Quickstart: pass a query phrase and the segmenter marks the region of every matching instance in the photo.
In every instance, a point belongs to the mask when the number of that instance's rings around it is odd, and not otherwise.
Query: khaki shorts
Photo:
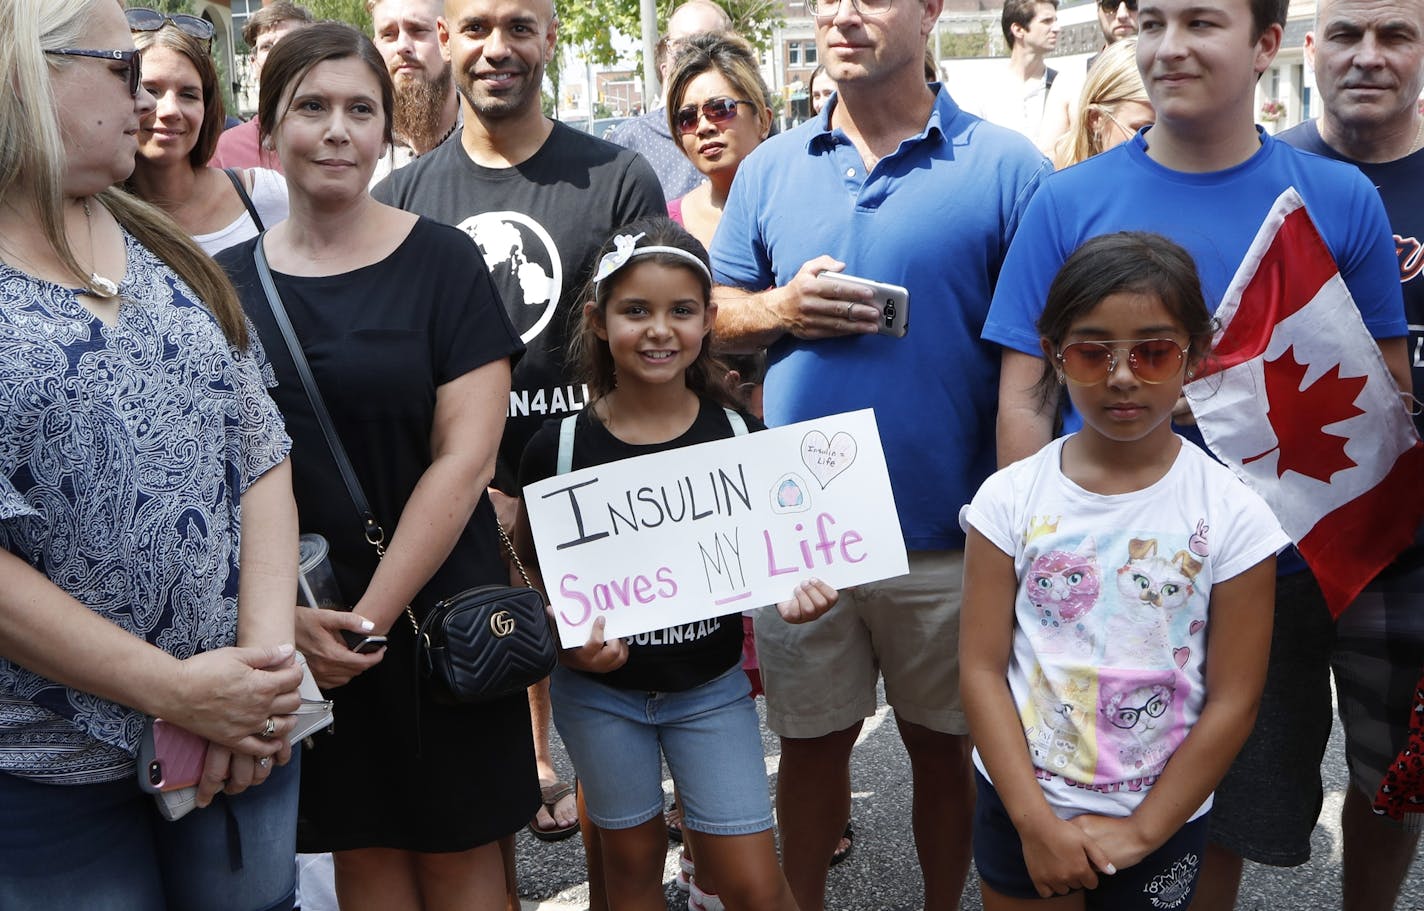
[[[755,618],[756,645],[766,697],[768,727],[778,735],[798,739],[815,738],[846,729],[876,711],[876,678],[884,676],[887,700],[899,718],[940,733],[967,734],[959,691],[958,641],[963,572],[962,550],[910,552],[908,575],[843,590],[837,605],[821,618],[806,624],[786,624],[773,607],[761,611]]]

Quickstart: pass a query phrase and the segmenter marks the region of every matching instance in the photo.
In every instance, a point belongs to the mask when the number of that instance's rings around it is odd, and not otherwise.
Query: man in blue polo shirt
[[[837,99],[812,121],[766,142],[743,164],[731,191],[711,252],[719,283],[717,333],[730,348],[768,348],[765,411],[768,424],[779,425],[868,406],[875,409],[909,557],[910,575],[849,591],[828,615],[801,630],[769,616],[758,617],[756,631],[770,727],[783,737],[777,803],[784,868],[801,911],[822,909],[827,864],[848,815],[849,755],[864,718],[874,713],[879,673],[911,759],[914,784],[914,828],[929,910],[957,908],[968,866],[972,780],[964,716],[958,698],[957,632],[963,541],[956,514],[993,467],[996,353],[977,338],[1018,215],[1048,167],[1026,138],[962,112],[942,87],[924,82],[924,48],[943,0],[811,0],[821,58],[839,88]],[[905,286],[910,291],[909,333],[903,338],[876,335],[878,315],[862,289],[834,277],[837,272]]]
[[[1042,354],[1035,325],[1051,280],[1070,253],[1093,236],[1124,230],[1157,231],[1182,244],[1195,258],[1207,304],[1214,311],[1277,196],[1289,186],[1297,189],[1340,269],[1340,273],[1400,388],[1410,389],[1398,263],[1384,208],[1374,187],[1353,167],[1296,151],[1254,125],[1255,84],[1279,50],[1287,0],[1143,0],[1138,10],[1138,64],[1158,119],[1127,143],[1053,176],[1033,199],[1010,251],[983,336],[1003,346],[998,432],[1000,464],[1007,464],[1039,450],[1052,436],[1055,408],[1032,389],[1042,372]],[[1193,908],[1233,908],[1243,858],[1278,866],[1298,865],[1310,857],[1310,836],[1321,807],[1320,761],[1329,732],[1328,641],[1332,627],[1320,588],[1293,550],[1279,558],[1273,636],[1265,689],[1252,733],[1216,791],[1210,822],[1210,840]],[[1183,434],[1199,440],[1185,404],[1177,412]],[[1063,423],[1070,432],[1082,423],[1070,410]]]

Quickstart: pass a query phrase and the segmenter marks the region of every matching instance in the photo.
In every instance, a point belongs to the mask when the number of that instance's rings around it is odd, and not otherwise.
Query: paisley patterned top
[[[253,482],[287,455],[291,443],[264,385],[271,375],[255,337],[248,352],[229,347],[212,315],[173,271],[125,232],[126,267],[117,322],[109,327],[78,304],[75,289],[41,281],[0,263],[0,543],[101,616],[180,658],[236,642],[240,496]],[[134,710],[60,685],[0,658],[0,771],[56,784],[113,781],[131,774],[144,718]]]

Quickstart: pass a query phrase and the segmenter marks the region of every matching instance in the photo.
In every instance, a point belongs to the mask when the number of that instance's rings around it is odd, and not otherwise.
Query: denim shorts
[[[295,888],[295,834],[300,751],[295,749],[291,763],[275,768],[265,783],[231,798],[219,794],[207,808],[195,809],[177,821],[165,821],[158,813],[152,796],[140,790],[134,777],[106,783],[67,786],[39,783],[0,772],[0,907],[10,911],[51,911],[62,908],[89,911],[153,911],[166,908],[212,911],[272,911],[292,908]]]
[[[559,666],[550,679],[553,718],[574,766],[591,820],[602,829],[630,829],[660,815],[663,809],[662,760],[664,756],[677,787],[685,828],[712,835],[745,835],[769,830],[774,825],[755,703],[748,697],[750,683],[738,664],[711,681],[682,692],[653,692],[610,687],[594,677]]]
[[[1184,825],[1161,846],[1137,864],[1110,875],[1099,874],[1098,888],[1084,891],[1085,907],[1091,911],[1186,911],[1196,890],[1203,852],[1206,845],[1209,814],[1205,814]],[[985,777],[976,771],[977,796],[973,832],[973,856],[981,880],[999,894],[1021,899],[1039,898],[1025,862],[1021,840],[997,792]]]

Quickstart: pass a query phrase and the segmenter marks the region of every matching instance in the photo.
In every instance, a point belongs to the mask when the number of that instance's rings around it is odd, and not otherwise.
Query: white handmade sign
[[[695,626],[700,621],[787,599],[798,582],[815,576],[838,588],[906,574],[907,559],[873,411],[866,409],[717,441],[634,458],[559,475],[525,487],[524,496],[544,578],[564,647],[583,645],[595,617],[606,616],[605,637],[627,637],[682,625]]]

